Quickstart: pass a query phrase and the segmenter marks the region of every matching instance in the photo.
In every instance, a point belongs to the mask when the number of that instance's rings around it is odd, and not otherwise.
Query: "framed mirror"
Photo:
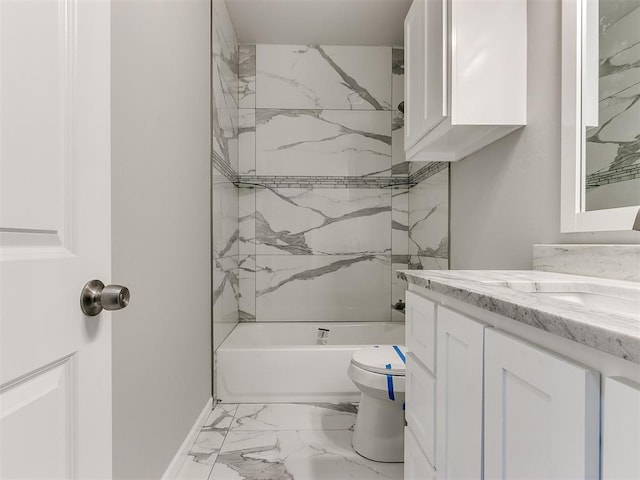
[[[640,0],[562,0],[562,48],[561,185],[561,232],[578,232],[640,230]]]

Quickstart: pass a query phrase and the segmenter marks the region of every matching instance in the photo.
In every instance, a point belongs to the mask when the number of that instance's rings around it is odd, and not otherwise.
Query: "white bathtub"
[[[353,351],[375,344],[404,344],[404,323],[386,322],[324,322],[270,323],[240,323],[223,342],[217,350],[217,370],[216,395],[219,400],[230,403],[305,402],[358,402],[360,393],[346,373]],[[329,329],[327,345],[317,345],[318,328]]]

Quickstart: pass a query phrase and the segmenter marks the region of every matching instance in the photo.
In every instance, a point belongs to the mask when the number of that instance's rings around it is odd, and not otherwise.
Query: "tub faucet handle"
[[[394,309],[399,311],[404,312],[405,308],[405,302],[401,299],[399,299],[393,306]]]

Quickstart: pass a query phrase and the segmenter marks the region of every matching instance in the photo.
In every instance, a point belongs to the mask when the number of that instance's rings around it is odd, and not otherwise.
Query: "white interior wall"
[[[210,21],[210,0],[164,1],[131,0],[112,2],[112,168],[113,280],[131,288],[131,305],[113,317],[113,472],[116,479],[159,479],[211,395],[210,254],[210,169],[209,35]]]
[[[530,269],[532,265],[532,244],[537,243],[640,243],[640,232],[626,232],[560,234],[560,169],[561,3],[544,0],[528,1],[528,122],[527,126],[474,154],[451,165],[450,232],[450,260],[452,269]]]

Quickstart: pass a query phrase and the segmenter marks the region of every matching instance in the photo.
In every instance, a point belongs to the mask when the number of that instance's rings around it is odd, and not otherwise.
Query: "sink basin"
[[[510,282],[507,286],[512,289],[533,294],[537,296],[556,300],[582,306],[591,310],[622,315],[640,319],[640,286],[625,288],[594,282],[528,282]]]
[[[598,294],[594,293],[576,292],[546,292],[536,291],[534,295],[550,298],[584,306],[589,309],[619,314],[627,316],[640,317],[640,298],[624,298]]]

